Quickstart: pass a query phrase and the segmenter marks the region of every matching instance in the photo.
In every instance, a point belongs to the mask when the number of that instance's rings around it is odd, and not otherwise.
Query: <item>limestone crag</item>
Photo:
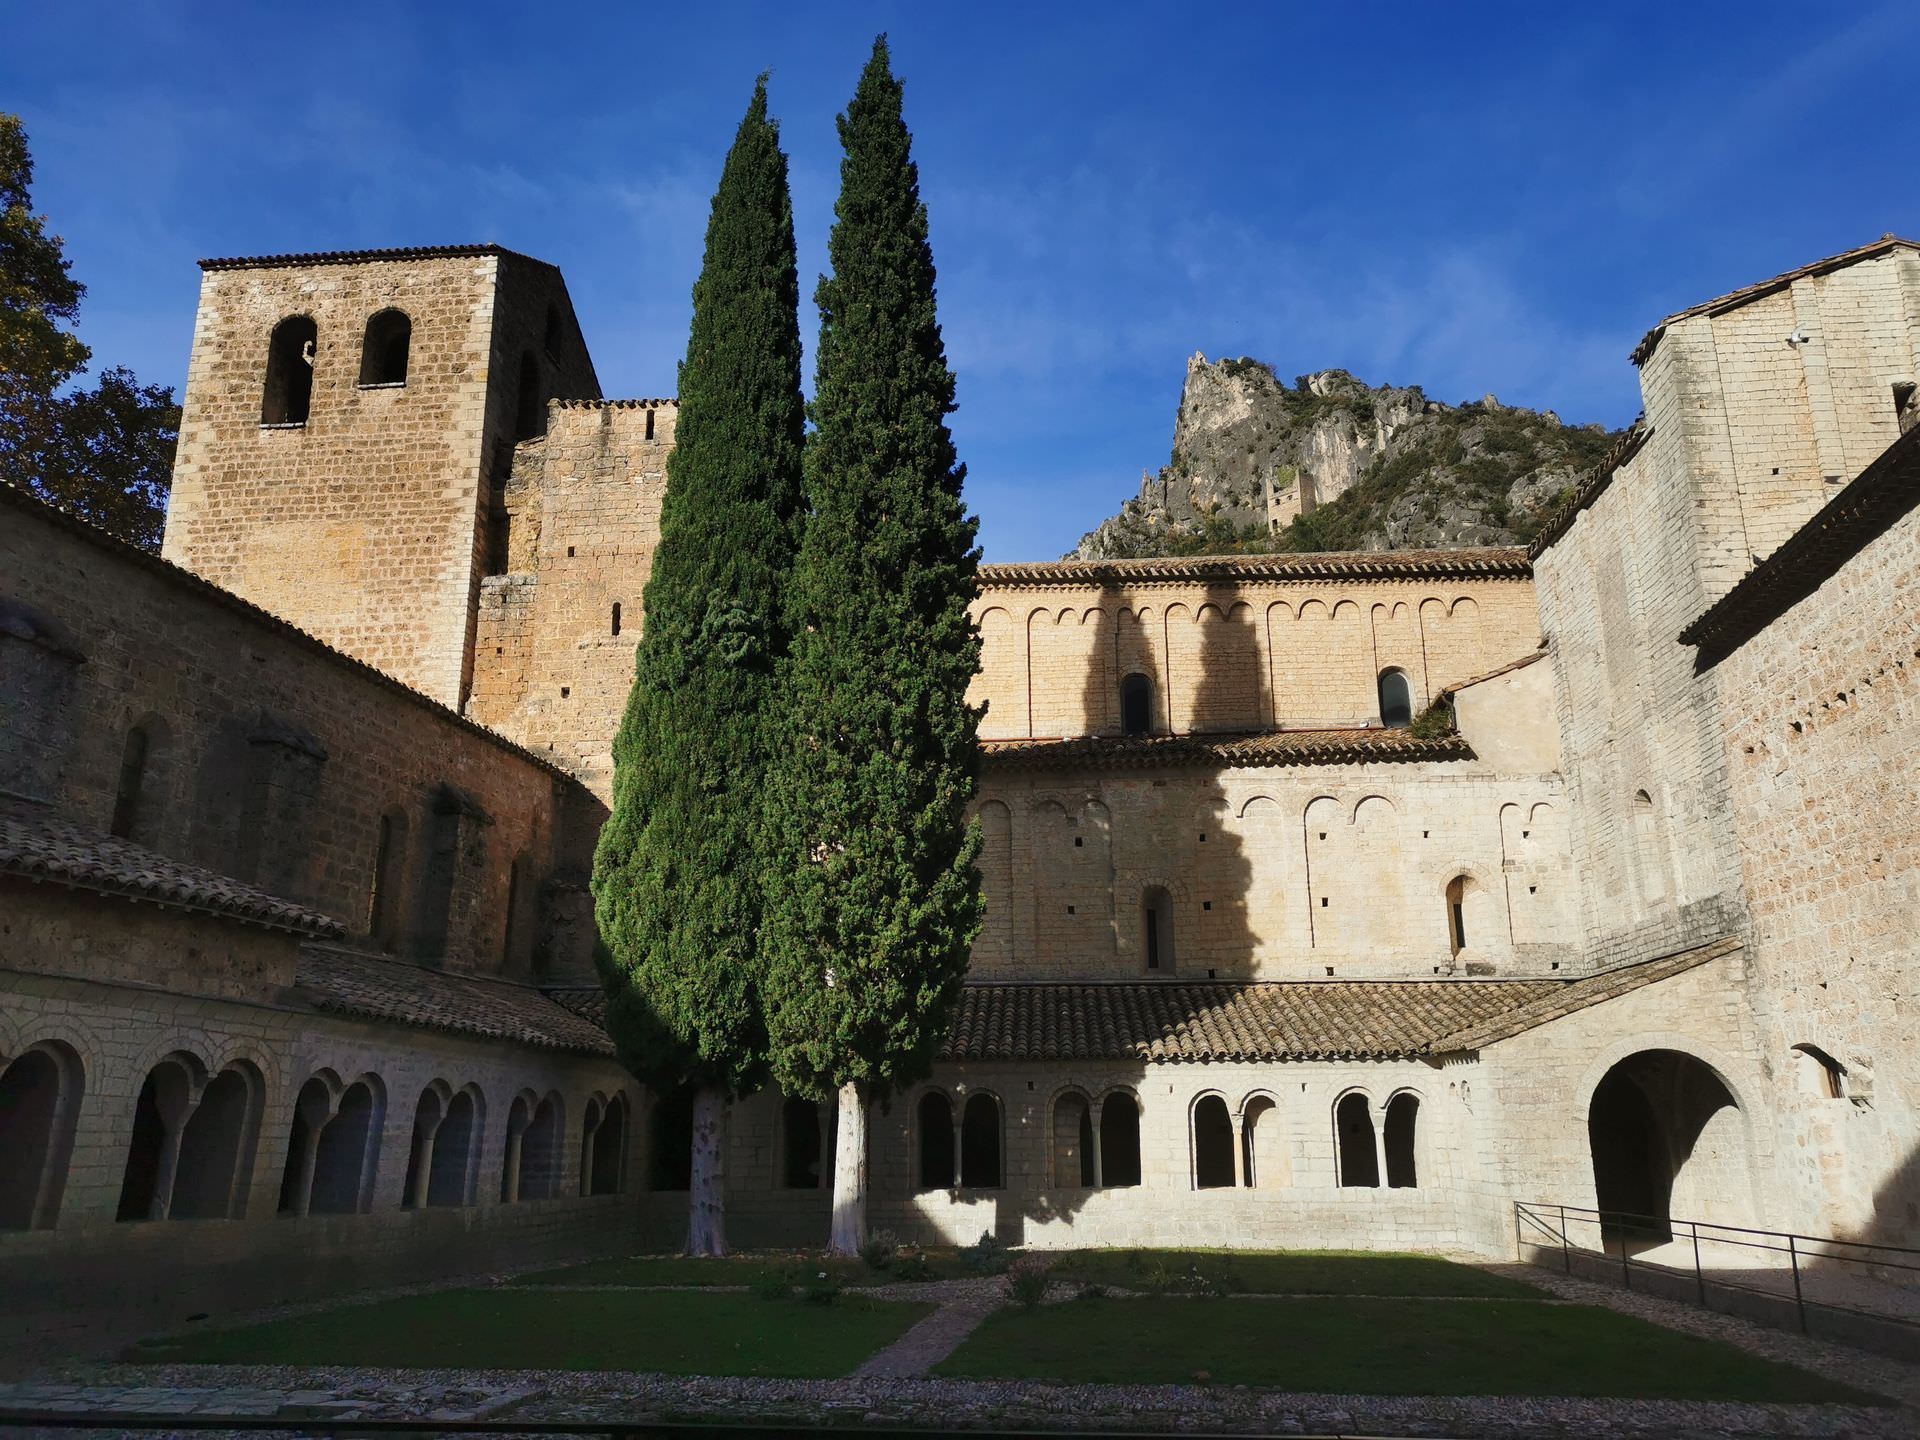
[[[1143,477],[1140,494],[1083,538],[1074,555],[1088,559],[1200,553],[1466,547],[1517,543],[1529,540],[1554,502],[1603,456],[1612,437],[1598,426],[1566,427],[1555,414],[1504,406],[1492,396],[1459,407],[1428,399],[1419,387],[1370,386],[1342,369],[1300,376],[1290,388],[1265,364],[1246,358],[1211,361],[1197,352],[1189,361],[1169,465]]]

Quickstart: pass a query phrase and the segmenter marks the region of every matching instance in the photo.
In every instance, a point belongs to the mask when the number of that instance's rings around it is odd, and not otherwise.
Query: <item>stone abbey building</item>
[[[981,596],[985,924],[959,1016],[931,1081],[879,1104],[872,1123],[872,1222],[927,1241],[1418,1247],[1510,1254],[1519,1199],[1920,1244],[1916,684],[1920,669],[1920,246],[1891,237],[1668,317],[1636,349],[1646,414],[1531,548],[985,566]],[[683,1097],[650,1094],[620,1069],[598,1021],[587,870],[606,803],[677,411],[672,399],[604,400],[559,272],[492,245],[206,261],[163,559],[146,556],[8,486],[0,492],[0,1291],[27,1330],[193,1312],[447,1271],[676,1240],[683,1215],[690,1124]],[[735,1243],[819,1242],[832,1129],[814,1104],[762,1093],[735,1106],[726,1174]],[[1408,722],[1448,698],[1458,730]]]

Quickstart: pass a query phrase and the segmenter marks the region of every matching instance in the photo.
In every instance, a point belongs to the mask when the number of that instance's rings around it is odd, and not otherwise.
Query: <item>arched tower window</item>
[[[305,425],[309,417],[317,343],[317,325],[309,316],[294,316],[282,320],[275,328],[270,338],[261,414],[261,425]]]
[[[1151,679],[1146,674],[1134,673],[1127,676],[1121,681],[1121,705],[1122,733],[1128,736],[1145,735],[1151,732],[1153,687]]]
[[[1383,670],[1378,677],[1379,712],[1382,724],[1390,728],[1408,728],[1412,721],[1412,695],[1410,682],[1405,672],[1396,667]]]
[[[362,386],[403,385],[407,381],[410,353],[411,319],[401,310],[390,308],[376,313],[367,321],[358,383]]]
[[[160,784],[165,761],[168,733],[164,722],[151,715],[130,728],[124,748],[110,828],[111,834],[145,844],[154,844],[161,812]]]
[[[1466,876],[1457,876],[1446,886],[1446,898],[1451,952],[1456,955],[1468,946],[1466,924],[1466,898],[1471,882]]]
[[[1148,973],[1158,975],[1171,974],[1174,969],[1174,933],[1172,900],[1167,890],[1160,887],[1150,887],[1143,895],[1141,917],[1143,951],[1145,968]]]

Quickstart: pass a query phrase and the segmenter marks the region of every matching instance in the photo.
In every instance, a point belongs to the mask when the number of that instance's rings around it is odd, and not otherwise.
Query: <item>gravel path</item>
[[[907,1331],[901,1338],[875,1354],[854,1372],[854,1379],[922,1377],[954,1351],[988,1315],[1006,1303],[1004,1283],[996,1277],[982,1277],[963,1280],[867,1287],[858,1292],[888,1299],[937,1301],[939,1308]]]
[[[1580,1435],[1615,1440],[1734,1440],[1782,1437],[1810,1440],[1912,1440],[1915,1416],[1911,1410],[1682,1402],[1472,1397],[1443,1398],[1300,1395],[1240,1387],[1084,1385],[878,1377],[826,1380],[683,1378],[615,1373],[338,1370],[225,1367],[214,1377],[201,1367],[159,1367],[116,1374],[115,1399],[123,1413],[166,1407],[173,1413],[286,1414],[336,1419],[394,1417],[589,1420],[614,1414],[627,1421],[729,1418],[751,1421],[991,1428],[1376,1436],[1482,1437],[1486,1440],[1565,1440]],[[0,1405],[38,1404],[88,1409],[105,1397],[98,1386],[72,1386],[64,1397],[37,1387],[0,1386]]]

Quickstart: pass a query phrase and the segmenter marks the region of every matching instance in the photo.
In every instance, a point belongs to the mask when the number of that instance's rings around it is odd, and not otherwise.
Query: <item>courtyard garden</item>
[[[1011,1258],[986,1244],[957,1251],[875,1248],[863,1261],[789,1253],[750,1253],[718,1260],[643,1254],[518,1275],[497,1284],[442,1290],[300,1313],[254,1325],[148,1340],[123,1358],[142,1365],[227,1365],[630,1372],[665,1375],[828,1379],[861,1373],[930,1375],[936,1379],[1254,1387],[1298,1393],[1364,1396],[1509,1396],[1866,1404],[1882,1402],[1828,1378],[1601,1306],[1569,1302],[1508,1274],[1428,1256],[1372,1253],[1097,1250]],[[943,1321],[909,1335],[937,1312]]]

